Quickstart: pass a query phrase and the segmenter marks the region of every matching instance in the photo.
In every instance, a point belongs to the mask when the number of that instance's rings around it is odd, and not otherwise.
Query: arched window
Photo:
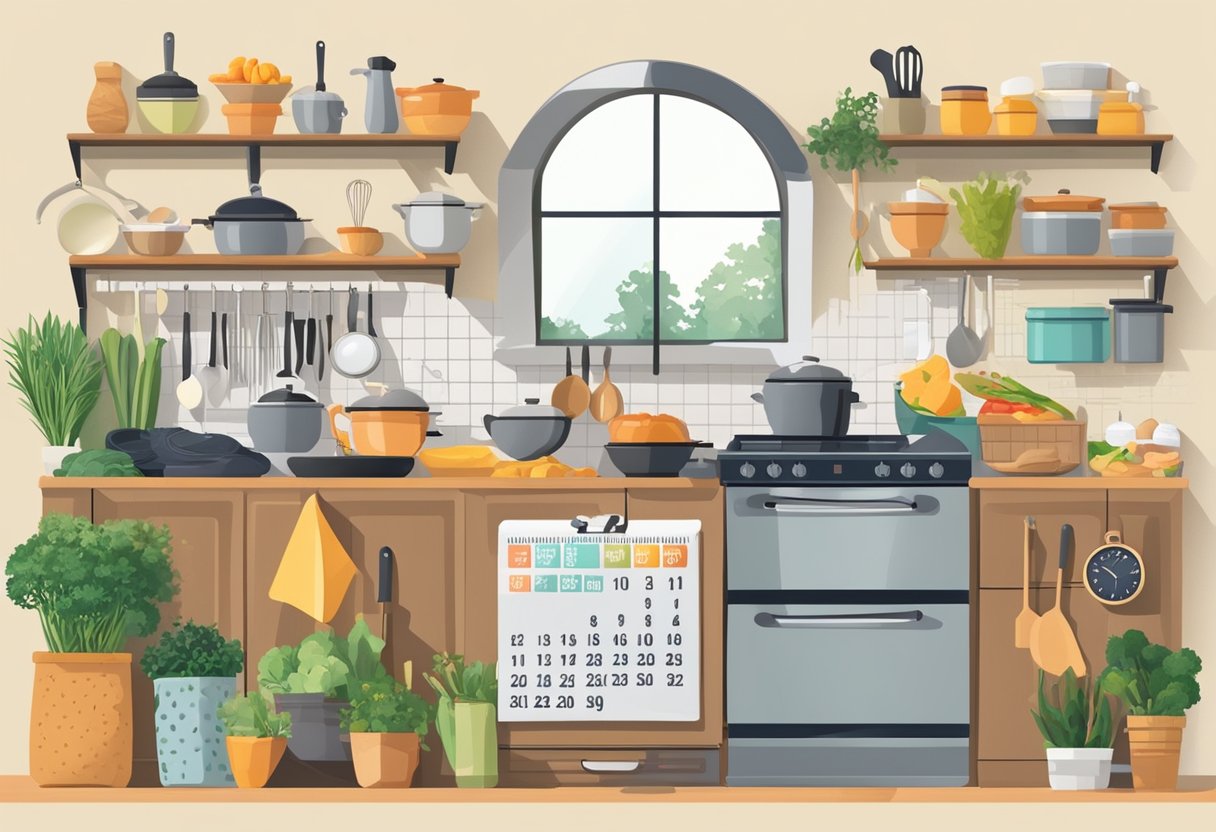
[[[804,157],[784,125],[754,96],[721,76],[683,64],[634,62],[610,66],[582,77],[555,95],[530,122],[505,162],[500,186],[502,301],[529,297],[532,344],[555,346],[588,343],[666,347],[718,344],[782,345],[803,334],[797,320],[809,317],[810,184]],[[798,217],[791,203],[804,212],[805,227],[791,227]],[[526,230],[513,208],[527,206]],[[530,271],[531,286],[525,289],[519,273]]]

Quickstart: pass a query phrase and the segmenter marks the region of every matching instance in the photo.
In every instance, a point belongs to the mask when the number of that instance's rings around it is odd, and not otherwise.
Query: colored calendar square
[[[688,547],[685,545],[673,544],[667,544],[662,547],[662,566],[669,568],[685,568],[688,564]]]
[[[562,567],[569,569],[594,569],[600,567],[600,547],[598,543],[568,543],[563,547],[562,556]]]
[[[602,592],[604,579],[602,575],[585,575],[583,578],[583,592]]]
[[[560,576],[560,592],[565,593],[575,593],[583,591],[583,577],[580,575],[572,575],[564,574]]]
[[[508,579],[509,592],[521,592],[525,593],[530,591],[531,575],[510,575]]]
[[[537,575],[533,576],[533,592],[540,593],[554,593],[558,591],[558,583],[556,574],[547,574],[545,575]]]
[[[532,552],[531,546],[526,544],[513,544],[508,546],[507,564],[509,568],[531,568]]]
[[[537,543],[533,548],[533,555],[535,568],[556,569],[560,567],[560,555],[561,549],[560,544],[552,543]]]
[[[631,548],[629,544],[605,544],[603,547],[603,564],[604,568],[629,568],[631,560]]]
[[[660,564],[660,546],[655,544],[635,544],[633,548],[633,566],[636,568],[658,568]]]

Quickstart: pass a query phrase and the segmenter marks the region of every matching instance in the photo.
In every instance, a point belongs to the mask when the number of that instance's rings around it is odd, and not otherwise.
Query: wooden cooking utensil
[[[592,417],[601,422],[608,422],[620,415],[623,411],[623,398],[619,389],[611,380],[610,374],[611,346],[606,346],[604,352],[603,362],[604,372],[603,377],[600,383],[592,393],[589,408]]]
[[[1032,625],[1029,642],[1031,655],[1036,664],[1047,673],[1058,676],[1071,666],[1078,678],[1086,675],[1086,665],[1074,632],[1061,607],[1063,578],[1074,531],[1070,524],[1065,524],[1061,527],[1060,556],[1057,577],[1055,605]]]
[[[566,375],[554,388],[551,399],[551,404],[573,419],[583,414],[587,409],[590,403],[591,395],[587,382],[573,372],[572,357],[568,346],[566,352]]]
[[[1014,621],[1015,639],[1015,646],[1021,648],[1028,648],[1030,641],[1030,634],[1034,624],[1040,617],[1030,607],[1029,593],[1030,581],[1030,567],[1032,536],[1035,529],[1035,519],[1029,516],[1025,518],[1022,608]]]

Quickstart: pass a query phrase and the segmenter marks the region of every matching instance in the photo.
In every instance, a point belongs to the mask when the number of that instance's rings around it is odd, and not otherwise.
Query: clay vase
[[[39,786],[83,786],[126,787],[131,777],[133,751],[131,653],[107,653],[99,654],[34,652],[35,673],[30,728],[30,775]]]
[[[356,778],[360,786],[367,788],[408,788],[419,765],[421,752],[419,735],[412,732],[385,733],[351,732],[350,739]]]
[[[1140,716],[1128,715],[1127,726],[1134,788],[1138,790],[1175,790],[1177,785],[1182,737],[1187,718],[1180,716]]]
[[[945,231],[949,206],[944,203],[918,202],[893,202],[888,205],[891,218],[891,228],[897,242],[909,250],[910,256],[916,258],[926,258],[932,256],[932,249],[940,243]]]
[[[287,737],[245,737],[227,736],[226,741],[230,768],[238,788],[260,788],[265,786],[277,767],[287,748]]]
[[[125,132],[129,121],[129,110],[121,87],[122,67],[117,63],[106,61],[94,64],[96,82],[88,103],[86,114],[86,120],[92,132],[112,134]]]

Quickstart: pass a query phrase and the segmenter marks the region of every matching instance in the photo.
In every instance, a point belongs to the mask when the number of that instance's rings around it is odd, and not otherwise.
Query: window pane
[[[653,96],[644,94],[614,99],[590,112],[575,124],[558,143],[543,170],[541,206],[544,211],[568,211],[653,210]]]
[[[660,260],[663,271],[671,276],[674,294],[685,311],[681,320],[671,320],[665,310],[662,323],[670,338],[688,340],[779,340],[784,338],[783,293],[780,220],[756,218],[660,219]]]
[[[541,222],[541,317],[540,340],[604,338],[616,340],[650,340],[653,333],[651,265],[653,258],[653,220],[629,218],[543,218]]]
[[[677,211],[779,211],[780,205],[775,176],[766,156],[754,139],[739,123],[718,109],[693,99],[671,95],[661,95],[660,103],[660,209]]]

